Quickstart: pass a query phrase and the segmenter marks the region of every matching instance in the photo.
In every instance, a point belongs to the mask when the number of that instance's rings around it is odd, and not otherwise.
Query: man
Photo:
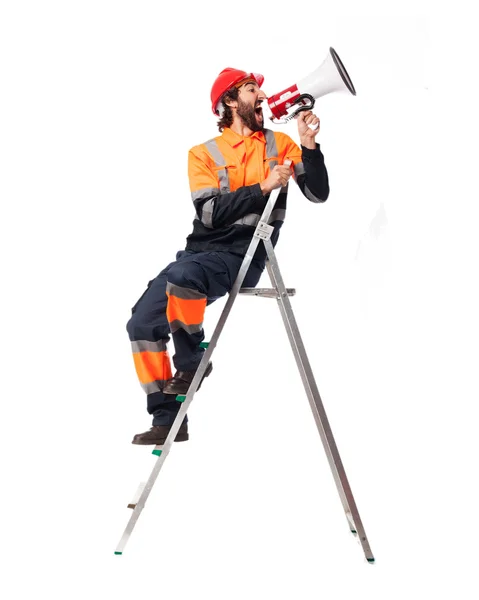
[[[153,280],[133,308],[127,327],[138,377],[147,397],[147,410],[154,417],[151,430],[134,436],[133,444],[163,444],[181,406],[175,395],[186,394],[204,352],[200,345],[204,338],[202,323],[206,306],[231,291],[252,237],[272,190],[282,188],[269,220],[274,229],[270,240],[275,246],[285,216],[288,181],[292,175],[307,199],[314,202],[325,202],[329,193],[328,175],[316,137],[319,130],[319,118],[310,111],[302,112],[296,117],[301,148],[286,134],[265,129],[262,104],[267,98],[261,87],[264,80],[263,75],[227,68],[221,72],[212,86],[211,97],[213,114],[220,116],[218,127],[222,135],[190,149],[188,160],[189,181],[195,212],[192,233],[187,237],[185,249],[177,253],[175,261],[170,264]],[[256,287],[265,266],[266,255],[264,245],[260,243],[243,282],[243,287]],[[173,360],[177,372],[173,377],[166,344],[172,336],[175,348]],[[174,441],[188,440],[188,425],[186,416]],[[204,376],[208,376],[213,368],[210,362]]]

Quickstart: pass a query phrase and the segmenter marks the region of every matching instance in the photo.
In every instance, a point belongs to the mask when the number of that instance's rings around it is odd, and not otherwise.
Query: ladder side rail
[[[163,447],[163,449],[160,455],[157,459],[147,482],[133,510],[124,532],[116,549],[114,554],[122,554],[123,550],[127,543],[142,511],[155,482],[171,447],[174,438],[169,436],[168,436]],[[179,420],[180,425],[185,412],[181,415],[183,408],[182,406],[175,420],[175,422]]]
[[[349,514],[350,515],[358,535],[366,557],[368,561],[374,561],[374,559],[345,471],[315,380],[295,318],[292,309],[289,299],[270,240],[264,241],[268,257],[267,268],[271,279],[272,285],[278,289],[278,303],[305,389],[330,466],[346,515],[349,524],[351,525]]]
[[[228,316],[248,270],[258,245],[263,240],[255,234],[263,224],[267,222],[281,190],[277,189],[271,193],[260,220],[245,255],[237,277],[219,319],[209,344],[205,351],[191,383],[186,396],[165,441],[160,455],[157,460],[127,524],[125,531],[114,554],[121,554],[134,528],[139,517],[177,434],[204,374],[211,356],[216,346],[217,341],[222,331]]]

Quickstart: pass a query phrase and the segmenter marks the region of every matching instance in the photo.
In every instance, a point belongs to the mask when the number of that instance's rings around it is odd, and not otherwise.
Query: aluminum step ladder
[[[277,189],[272,192],[251,241],[235,282],[222,312],[210,341],[202,344],[205,352],[185,397],[178,394],[176,398],[182,405],[163,445],[155,447],[152,453],[158,457],[147,482],[141,483],[132,501],[128,506],[133,512],[114,554],[121,555],[128,541],[165,460],[171,449],[175,438],[202,379],[234,302],[239,293],[264,297],[276,298],[313,414],[330,466],[345,513],[350,531],[359,538],[366,560],[370,563],[374,563],[374,558],[334,439],[290,303],[289,296],[295,295],[295,289],[285,288],[270,238],[274,228],[267,223],[281,190]],[[264,243],[267,254],[266,265],[273,288],[240,288],[259,243]]]

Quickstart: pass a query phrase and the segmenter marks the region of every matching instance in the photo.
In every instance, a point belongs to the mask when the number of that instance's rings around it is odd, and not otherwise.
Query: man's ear
[[[238,104],[237,100],[229,99],[229,98],[224,100],[225,104],[231,108],[237,108]]]

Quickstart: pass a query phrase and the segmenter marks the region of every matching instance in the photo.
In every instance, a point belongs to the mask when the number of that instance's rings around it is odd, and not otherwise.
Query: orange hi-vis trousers
[[[173,364],[178,371],[193,371],[199,366],[204,350],[199,346],[204,339],[203,323],[206,306],[230,291],[244,259],[240,256],[226,252],[203,252],[181,251],[176,254],[176,260],[168,265],[155,279],[149,282],[146,290],[132,309],[132,314],[127,324],[136,372],[140,383],[147,396],[147,410],[153,417],[153,425],[168,425],[172,423],[180,407],[174,396],[163,394],[162,390],[166,381],[172,377],[172,369],[167,347],[171,335],[175,349]],[[256,287],[264,268],[264,263],[253,261],[243,283],[243,287]]]

